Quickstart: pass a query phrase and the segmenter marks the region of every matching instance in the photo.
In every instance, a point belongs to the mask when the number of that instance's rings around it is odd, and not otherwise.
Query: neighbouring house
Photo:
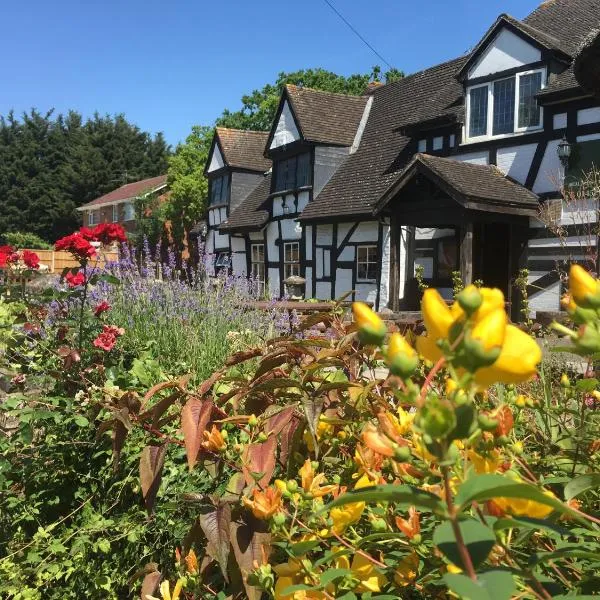
[[[579,225],[597,221],[598,203],[593,197],[583,209],[561,199],[565,180],[574,190],[582,168],[600,163],[600,101],[575,78],[573,63],[580,47],[600,22],[600,0],[547,0],[522,21],[502,13],[469,53],[386,85],[370,86],[360,98],[287,85],[283,92],[271,131],[255,134],[256,145],[236,144],[236,161],[227,160],[224,138],[248,138],[249,133],[218,130],[206,170],[211,182],[210,232],[206,243],[216,269],[230,269],[239,274],[252,274],[264,280],[272,296],[281,297],[286,291],[284,281],[293,274],[305,278],[305,298],[333,299],[351,290],[352,298],[372,302],[377,309],[416,309],[419,303],[414,269],[420,264],[427,282],[451,297],[453,272],[460,270],[465,284],[479,278],[486,284],[502,288],[516,316],[521,304],[514,282],[523,267],[529,270],[529,298],[532,311],[558,310],[563,285],[556,265],[571,260],[587,260],[597,246],[596,235],[582,241]],[[539,216],[548,215],[562,228],[559,239]],[[236,169],[252,175],[234,192]]]
[[[163,175],[126,184],[100,197],[77,208],[82,213],[84,226],[92,226],[105,222],[121,224],[127,232],[134,232],[136,228],[135,199],[140,197],[154,194],[161,195],[167,191],[167,175]]]

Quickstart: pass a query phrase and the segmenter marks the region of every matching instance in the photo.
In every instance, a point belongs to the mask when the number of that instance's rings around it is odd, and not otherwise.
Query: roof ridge
[[[292,88],[300,92],[306,91],[313,92],[346,98],[365,100],[368,99],[363,95],[351,94],[347,94],[340,92],[333,92],[324,90],[320,90],[315,88],[300,86],[293,84],[285,84],[285,88]]]
[[[231,131],[244,133],[261,134],[269,134],[269,131],[260,130],[244,129],[225,127],[220,126],[216,126],[215,129],[218,130]]]

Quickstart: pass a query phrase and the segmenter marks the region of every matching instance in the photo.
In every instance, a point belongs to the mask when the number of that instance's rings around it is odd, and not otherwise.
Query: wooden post
[[[473,222],[468,222],[461,226],[460,243],[460,271],[462,276],[463,284],[466,286],[472,283],[473,277]]]
[[[400,255],[400,228],[397,216],[392,214],[390,222],[390,268],[389,291],[388,307],[395,312],[399,310],[399,300],[400,266],[399,253]]]

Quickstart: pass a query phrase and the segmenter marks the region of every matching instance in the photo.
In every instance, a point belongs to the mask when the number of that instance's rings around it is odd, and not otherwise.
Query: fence
[[[47,266],[47,272],[60,274],[63,269],[78,267],[79,263],[74,259],[70,253],[65,251],[43,250],[31,250],[39,256],[40,264]],[[97,266],[102,267],[105,263],[118,260],[118,251],[100,251]],[[96,258],[91,263],[96,267]]]

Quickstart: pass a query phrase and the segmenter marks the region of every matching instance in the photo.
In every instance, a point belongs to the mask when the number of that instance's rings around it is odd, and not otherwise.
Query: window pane
[[[487,85],[469,90],[469,102],[470,106],[469,111],[469,136],[472,137],[486,134],[487,130],[488,91]]]
[[[286,161],[286,170],[285,189],[296,189],[296,157],[292,157]]]
[[[280,191],[285,189],[285,171],[286,161],[278,161],[276,164],[276,174],[275,191]]]
[[[228,203],[229,199],[229,176],[225,174],[222,178],[221,204],[222,203]]]
[[[512,133],[514,129],[515,89],[515,78],[511,78],[495,82],[493,88],[494,100],[493,123],[493,135],[508,133]]]
[[[297,173],[297,187],[305,186],[310,184],[310,153],[306,153],[298,156]]]
[[[538,72],[521,76],[519,80],[519,103],[518,128],[529,127],[540,126],[540,110],[535,95],[540,91],[542,82],[542,73]]]

